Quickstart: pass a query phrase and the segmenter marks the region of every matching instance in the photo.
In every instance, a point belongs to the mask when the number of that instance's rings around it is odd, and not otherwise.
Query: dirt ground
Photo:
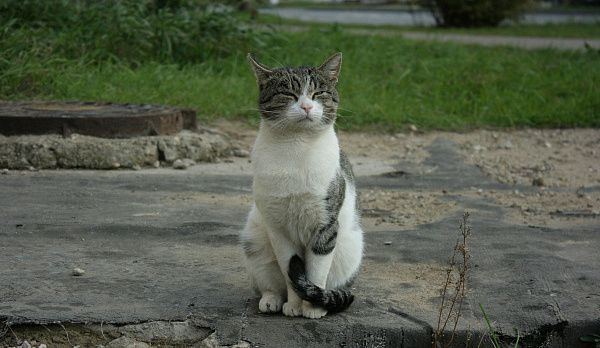
[[[456,195],[489,197],[492,202],[508,209],[516,224],[557,227],[580,221],[597,221],[600,209],[600,131],[593,129],[539,130],[475,130],[463,133],[431,131],[425,132],[414,131],[397,133],[339,132],[341,147],[352,158],[356,172],[383,164],[383,168],[400,163],[414,174],[425,174],[435,172],[437,167],[425,164],[425,160],[430,156],[429,147],[436,138],[443,137],[453,142],[465,162],[477,166],[484,174],[501,183],[514,184],[532,189],[486,190],[475,187],[462,192],[451,192]],[[401,229],[438,220],[457,210],[457,203],[443,197],[449,193],[444,190],[415,190],[407,189],[385,190],[362,187],[360,191],[365,220],[370,228],[394,228]],[[120,336],[120,332],[96,330],[83,324],[22,325],[4,326],[0,322],[0,347],[23,347],[23,341],[27,340],[31,346],[38,348],[43,346],[70,347],[76,343],[91,347],[100,347]],[[414,283],[422,289],[422,299],[414,299],[424,303],[430,298],[437,296],[440,284],[444,281],[441,265],[416,265],[412,271],[397,275],[398,282]],[[240,151],[240,157],[223,160],[248,164],[248,155],[258,131],[243,124],[221,121],[213,125],[216,129],[228,133]],[[216,203],[234,198],[218,195],[197,197],[192,194],[179,194],[170,199],[211,199]],[[248,195],[235,198],[239,203],[249,207],[252,198]],[[161,342],[162,347],[179,347],[181,343]],[[387,276],[390,269],[384,274],[371,274],[370,277]],[[213,346],[205,342],[197,347]]]
[[[458,194],[490,197],[498,205],[510,208],[515,222],[527,225],[546,226],[557,226],[582,219],[598,219],[600,208],[600,190],[586,188],[600,186],[600,129],[561,129],[483,130],[479,129],[462,133],[433,131],[425,132],[416,131],[395,133],[353,132],[338,132],[342,149],[354,160],[355,167],[363,159],[369,163],[404,163],[419,174],[434,172],[436,168],[422,164],[430,155],[427,148],[436,138],[443,137],[456,144],[465,162],[477,166],[487,176],[502,183],[535,186],[536,189],[523,192],[517,189],[499,192],[492,190],[486,191],[475,187],[470,191]],[[390,191],[360,188],[362,205],[367,218],[376,218],[375,224],[388,223],[407,227],[438,220],[456,205],[451,201],[440,199],[447,192],[407,191],[398,190]],[[250,151],[258,130],[241,124],[222,121],[215,126],[230,134],[237,146]]]

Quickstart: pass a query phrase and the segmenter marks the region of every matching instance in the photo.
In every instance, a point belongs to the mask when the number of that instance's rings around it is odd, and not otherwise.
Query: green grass
[[[472,127],[600,127],[600,54],[594,51],[576,52],[547,50],[531,51],[499,47],[493,48],[405,40],[392,35],[381,36],[359,35],[329,28],[325,29],[256,37],[263,41],[249,50],[260,60],[271,66],[318,64],[337,51],[345,53],[338,87],[341,97],[339,126],[346,129],[373,129],[396,130],[415,125],[421,129],[438,129],[461,130]],[[259,115],[255,112],[257,89],[252,71],[245,57],[246,47],[233,48],[227,55],[217,55],[198,62],[172,63],[151,59],[129,62],[125,59],[92,59],[93,54],[76,57],[48,50],[47,46],[30,44],[38,39],[30,36],[27,43],[17,48],[8,45],[14,38],[6,36],[0,37],[0,50],[6,53],[0,59],[0,99],[15,101],[22,100],[80,100],[162,104],[197,109],[201,123],[208,123],[218,118],[241,119],[254,123]]]

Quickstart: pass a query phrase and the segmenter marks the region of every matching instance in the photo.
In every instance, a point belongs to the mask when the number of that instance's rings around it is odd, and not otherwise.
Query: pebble
[[[1,170],[1,174],[4,175],[10,174],[9,173],[9,169],[5,168]]]
[[[174,162],[173,163],[173,168],[176,169],[184,169],[184,170],[196,164],[193,160],[186,158],[182,159],[178,159]]]
[[[233,153],[234,156],[239,157],[244,157],[242,158],[248,157],[250,156],[250,152],[248,150],[240,149],[235,149]]]
[[[158,161],[156,161],[151,165],[155,168],[159,168],[160,166],[160,161],[156,160]]]
[[[150,346],[144,342],[140,342],[128,337],[124,336],[121,337],[110,342],[106,347],[107,348],[150,348]]]
[[[480,152],[485,151],[488,149],[485,147],[477,144],[473,146],[473,150],[476,152]]]
[[[392,243],[392,241],[386,241],[385,240],[384,245],[391,245]]]
[[[544,186],[544,179],[540,177],[537,178],[536,178],[532,181],[532,185],[535,186]]]
[[[72,272],[73,275],[76,276],[82,276],[86,273],[85,272],[83,269],[79,268],[74,268]]]

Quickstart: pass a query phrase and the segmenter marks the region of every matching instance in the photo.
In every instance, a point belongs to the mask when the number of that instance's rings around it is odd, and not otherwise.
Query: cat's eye
[[[287,97],[292,98],[297,101],[298,99],[298,98],[294,93],[288,92],[284,92],[280,93],[280,94]]]
[[[313,100],[326,94],[328,92],[322,91],[317,91],[319,92],[315,92],[312,97]]]

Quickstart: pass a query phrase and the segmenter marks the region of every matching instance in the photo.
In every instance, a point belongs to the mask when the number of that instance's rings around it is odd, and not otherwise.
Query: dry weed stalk
[[[454,338],[458,322],[460,318],[464,299],[467,293],[466,285],[467,271],[469,268],[469,261],[471,257],[467,244],[467,239],[471,233],[471,229],[467,224],[467,220],[470,215],[470,212],[465,212],[459,226],[462,237],[462,244],[460,238],[457,241],[452,255],[449,260],[449,266],[446,270],[447,275],[445,283],[441,291],[442,302],[440,306],[437,328],[434,334],[433,348],[442,347],[441,340],[448,325],[453,323],[451,337],[444,347],[449,347]],[[462,261],[456,259],[462,257]],[[451,293],[453,287],[454,293]]]

